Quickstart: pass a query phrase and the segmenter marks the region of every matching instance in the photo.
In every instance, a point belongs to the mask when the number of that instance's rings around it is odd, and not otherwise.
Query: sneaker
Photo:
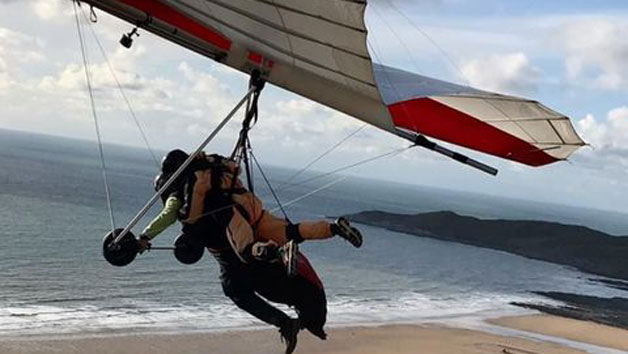
[[[339,236],[351,243],[354,247],[358,248],[362,246],[363,240],[362,236],[360,232],[357,228],[351,226],[348,220],[343,217],[339,217],[335,222],[338,236]]]
[[[286,344],[285,354],[292,354],[296,348],[297,342],[297,336],[301,328],[300,325],[300,321],[297,319],[289,319],[279,330],[281,337],[282,342]]]
[[[296,276],[298,272],[297,269],[298,249],[298,245],[294,241],[290,241],[280,248],[279,253],[284,264],[285,265],[288,277],[292,277]]]

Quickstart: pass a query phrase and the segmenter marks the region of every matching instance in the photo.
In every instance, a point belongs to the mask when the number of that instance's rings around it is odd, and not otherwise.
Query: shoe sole
[[[355,228],[350,225],[349,221],[345,218],[338,218],[336,222],[338,226],[342,229],[344,234],[346,235],[346,239],[355,247],[358,248],[362,246],[363,240],[360,232]]]

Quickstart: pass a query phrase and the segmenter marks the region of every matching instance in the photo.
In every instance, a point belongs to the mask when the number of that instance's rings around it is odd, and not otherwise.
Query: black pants
[[[270,304],[266,300],[293,306],[299,315],[302,327],[307,329],[315,335],[322,339],[326,337],[323,327],[326,321],[326,298],[324,290],[302,277],[288,278],[284,267],[280,263],[245,265],[238,261],[239,264],[225,264],[219,260],[221,267],[221,280],[224,293],[240,308],[259,319],[267,323],[280,328],[290,317]]]

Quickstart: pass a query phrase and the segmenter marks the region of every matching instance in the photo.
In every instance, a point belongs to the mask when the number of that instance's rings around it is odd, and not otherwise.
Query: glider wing
[[[584,143],[577,134],[568,118],[532,100],[492,93],[446,82],[372,63],[367,47],[367,32],[364,21],[366,2],[361,0],[83,0],[92,5],[176,43],[247,73],[256,67],[266,71],[269,82],[402,137],[412,139],[421,134],[496,156],[533,166],[539,166],[566,159]]]

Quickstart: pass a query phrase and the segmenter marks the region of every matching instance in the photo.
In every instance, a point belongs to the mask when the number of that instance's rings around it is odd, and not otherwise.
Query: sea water
[[[189,266],[178,263],[169,251],[154,251],[140,256],[129,266],[120,268],[109,265],[102,257],[102,237],[110,229],[97,149],[91,142],[0,130],[0,310],[0,336],[8,336],[176,331],[218,330],[259,326],[260,322],[235,307],[222,293],[215,261],[207,253],[199,263]],[[561,291],[600,296],[627,296],[620,291],[608,288],[588,280],[591,276],[566,267],[528,259],[503,252],[397,233],[377,228],[360,225],[365,239],[363,248],[355,249],[341,239],[305,243],[303,248],[325,284],[329,302],[329,321],[332,325],[446,321],[472,317],[479,318],[521,312],[509,302],[542,300],[530,291]],[[422,187],[398,185],[357,178],[349,178],[286,208],[291,220],[317,219],[366,210],[381,210],[406,213],[446,210],[487,218],[507,217],[581,223],[607,232],[628,234],[628,219],[623,215],[466,194]],[[116,225],[123,227],[151,196],[156,164],[145,151],[121,146],[105,146],[106,160]],[[337,177],[279,190],[281,200],[289,201],[313,190]],[[272,182],[277,186],[295,171],[266,167]],[[178,232],[178,227],[174,227],[153,241],[155,245],[170,245]],[[272,209],[275,204],[261,181],[257,181],[258,192]],[[146,218],[135,231],[147,223]]]

